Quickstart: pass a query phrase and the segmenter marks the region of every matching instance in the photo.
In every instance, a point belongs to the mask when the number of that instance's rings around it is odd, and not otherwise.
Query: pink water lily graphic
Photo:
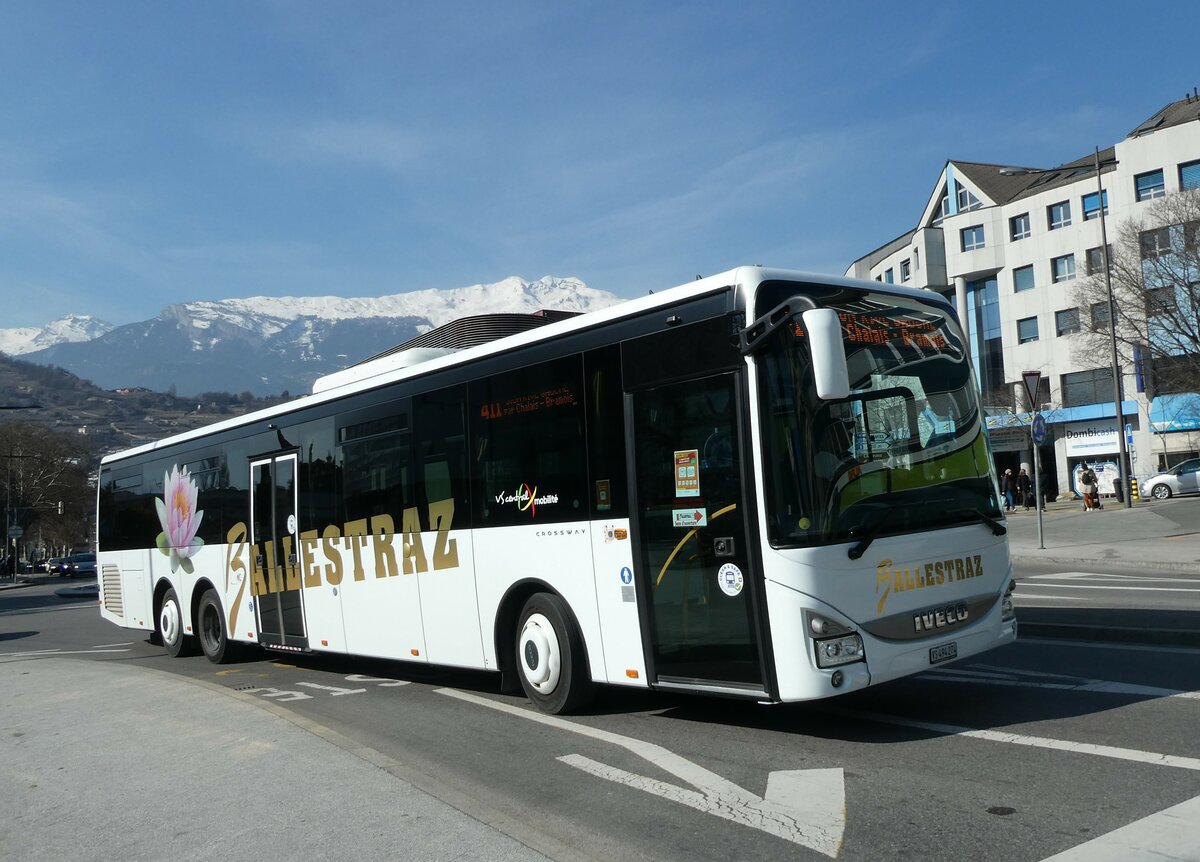
[[[189,575],[194,571],[191,559],[205,543],[196,535],[203,517],[203,511],[197,509],[197,488],[187,470],[174,466],[169,473],[164,474],[164,499],[155,499],[158,516],[163,529],[156,541],[158,549],[169,557],[172,574],[181,568]]]

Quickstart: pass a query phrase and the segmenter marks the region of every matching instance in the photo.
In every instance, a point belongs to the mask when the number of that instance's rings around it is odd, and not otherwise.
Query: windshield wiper
[[[973,508],[963,508],[949,512],[950,515],[967,515],[972,522],[983,523],[989,526],[995,536],[1006,535],[1007,528],[998,521],[981,510]]]
[[[887,506],[879,517],[864,530],[857,543],[848,550],[848,557],[853,560],[861,558],[870,545],[880,534],[885,526],[890,522],[894,515],[900,508],[899,506]],[[851,531],[851,535],[855,536],[855,531]]]

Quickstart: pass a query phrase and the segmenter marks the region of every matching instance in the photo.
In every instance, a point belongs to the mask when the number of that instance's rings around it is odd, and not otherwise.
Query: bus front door
[[[297,519],[297,455],[289,454],[253,461],[251,465],[251,511],[252,533],[251,573],[259,641],[263,645],[302,650],[308,647],[303,604],[301,568],[299,562]]]
[[[739,375],[727,373],[696,380],[663,385],[629,394],[635,456],[636,556],[640,577],[653,680],[660,685],[756,694],[766,691],[752,602],[757,591],[745,521],[739,413]]]

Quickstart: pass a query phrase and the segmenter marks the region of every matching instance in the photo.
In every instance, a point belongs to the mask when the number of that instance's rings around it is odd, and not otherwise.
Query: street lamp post
[[[1109,328],[1111,359],[1111,367],[1113,376],[1115,417],[1119,454],[1119,480],[1122,500],[1126,508],[1132,508],[1132,489],[1128,480],[1127,467],[1127,451],[1123,412],[1123,384],[1118,357],[1116,330],[1116,316],[1106,229],[1106,211],[1103,186],[1101,181],[1099,148],[1095,147],[1095,162],[1099,213],[1101,232],[1101,250],[1109,316]]]

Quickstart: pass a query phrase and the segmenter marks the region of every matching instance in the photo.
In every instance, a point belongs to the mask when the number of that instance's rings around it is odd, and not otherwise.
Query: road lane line
[[[1043,589],[1086,590],[1121,591],[1150,592],[1174,592],[1193,593],[1200,592],[1200,587],[1192,588],[1125,586],[1118,586],[1086,585],[1069,583],[1053,584],[1043,584],[1020,581],[1017,589],[1024,587]]]
[[[1200,771],[1200,759],[1196,758],[1079,742],[1018,734],[1000,731],[983,730],[934,722],[928,722],[862,711],[822,706],[822,711],[851,718],[924,730],[950,736],[962,736],[1012,744],[1106,757],[1114,759]]]
[[[1043,862],[1172,862],[1200,862],[1200,796],[1158,812],[1043,860]]]
[[[765,795],[760,797],[710,771],[658,745],[457,690],[442,688],[436,692],[518,717],[621,747],[694,786],[695,791],[631,772],[576,754],[560,756],[557,760],[599,778],[618,783],[775,836],[812,849],[835,859],[840,854],[845,830],[845,806],[844,771],[840,768],[772,771],[769,775]]]

